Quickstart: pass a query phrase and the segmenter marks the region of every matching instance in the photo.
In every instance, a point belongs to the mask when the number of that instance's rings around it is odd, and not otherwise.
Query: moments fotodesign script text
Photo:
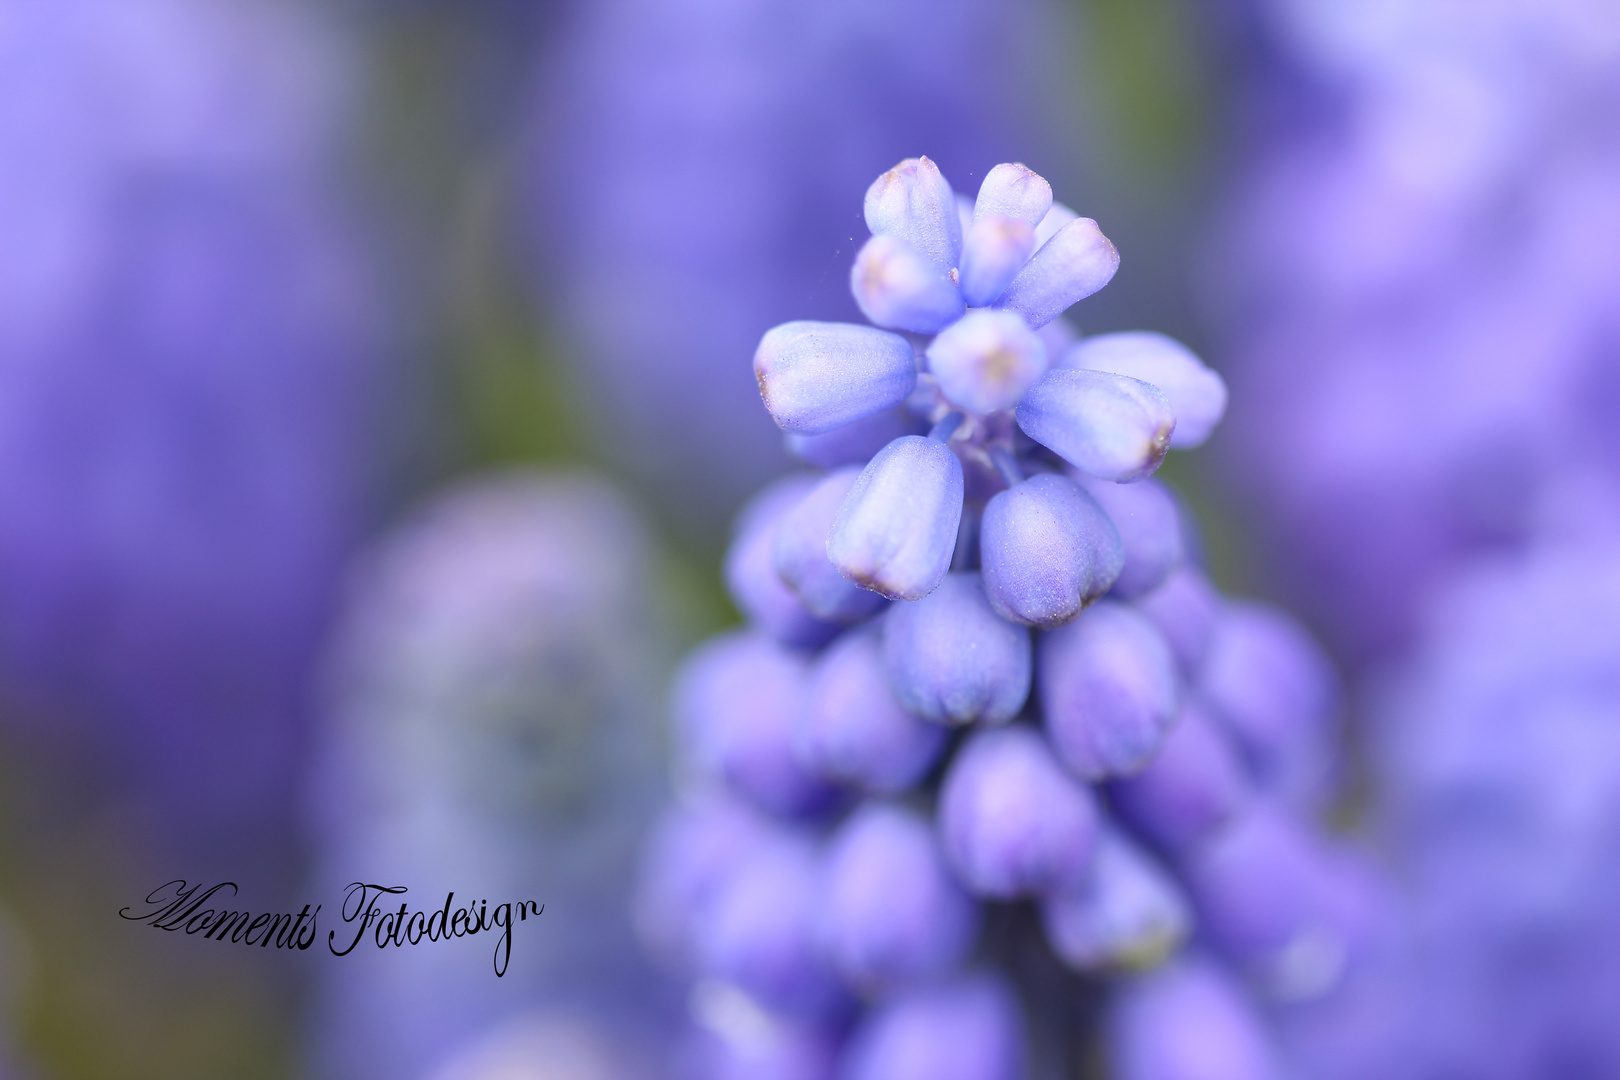
[[[349,955],[368,935],[379,949],[439,941],[498,931],[492,961],[495,976],[503,978],[510,960],[514,923],[543,913],[544,905],[527,900],[493,905],[483,899],[453,909],[454,891],[448,893],[441,909],[412,911],[403,901],[397,911],[383,908],[382,899],[407,893],[406,886],[387,886],[356,881],[348,886],[339,912],[346,929],[327,932],[328,950],[335,956]],[[158,887],[144,898],[149,910],[135,914],[129,906],[118,911],[121,917],[170,932],[180,930],[208,938],[253,946],[305,951],[316,941],[321,904],[305,905],[298,914],[253,913],[228,907],[239,891],[235,882],[222,882],[206,890],[179,878]]]

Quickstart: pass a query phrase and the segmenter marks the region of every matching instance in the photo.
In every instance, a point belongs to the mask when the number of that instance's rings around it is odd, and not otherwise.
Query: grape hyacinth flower
[[[1171,447],[1202,443],[1226,405],[1222,380],[1171,339],[1146,332],[1079,337],[1053,320],[1110,278],[1119,258],[1096,224],[1053,202],[1047,181],[1020,164],[990,169],[974,202],[959,199],[932,160],[907,159],[869,187],[864,211],[873,235],[857,254],[850,287],[874,326],[795,322],[765,332],[754,360],[762,400],[801,460],[826,472],[779,479],[743,510],[726,563],[726,584],[750,624],[699,647],[677,677],[676,706],[686,791],[646,847],[640,905],[649,942],[691,979],[698,1054],[715,1075],[739,1075],[766,1059],[773,1074],[822,1080],[1020,1080],[1030,1063],[1072,1051],[1044,1045],[1022,1017],[1028,971],[1013,960],[1037,952],[1078,980],[1125,983],[1112,1023],[1122,1080],[1178,1080],[1202,1038],[1226,1040],[1228,1068],[1272,1060],[1257,996],[1321,994],[1355,959],[1351,922],[1326,893],[1344,857],[1309,817],[1333,771],[1315,768],[1330,743],[1334,684],[1327,663],[1284,614],[1222,599],[1193,561],[1178,500],[1151,476]],[[1145,1016],[1186,1025],[1166,1055],[1140,1047]],[[759,882],[761,858],[783,866],[773,889]],[[1275,905],[1244,890],[1244,873],[1263,883]],[[1185,941],[1200,942],[1198,958],[1174,959]]]

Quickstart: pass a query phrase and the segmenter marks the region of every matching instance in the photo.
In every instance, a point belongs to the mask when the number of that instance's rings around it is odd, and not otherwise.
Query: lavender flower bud
[[[792,751],[793,729],[804,700],[807,683],[807,662],[757,633],[737,631],[712,640],[686,659],[678,676],[674,696],[677,723],[698,769],[723,777],[738,792],[775,814],[792,815],[814,812],[829,804],[835,792],[799,765]]]
[[[883,654],[890,685],[897,700],[911,712],[939,724],[1004,723],[1018,714],[1029,694],[1032,670],[1032,654],[1028,630],[999,618],[989,605],[978,573],[951,573],[928,596],[915,602],[894,605],[883,621]]]
[[[960,461],[945,443],[922,436],[904,436],[888,444],[863,470],[840,509],[827,540],[827,554],[840,573],[853,582],[892,599],[917,600],[929,594],[946,575],[954,550],[962,511],[963,475]]]
[[[840,574],[827,557],[827,538],[842,503],[859,476],[860,469],[851,465],[825,477],[783,516],[776,532],[773,560],[779,578],[793,590],[810,613],[821,619],[846,624],[861,620],[879,610],[886,603],[880,595],[857,586]]]
[[[808,464],[825,469],[833,469],[844,465],[863,464],[892,440],[906,434],[926,434],[928,424],[918,415],[902,405],[854,421],[818,435],[808,435],[792,432],[784,433],[784,445],[789,454]]]
[[[962,235],[955,197],[950,186],[934,163],[925,156],[905,160],[878,178],[867,190],[864,203],[864,220],[874,236],[893,236],[903,241],[943,275],[947,275],[959,265]]]
[[[939,725],[928,723],[900,706],[889,687],[877,628],[865,626],[841,637],[822,654],[813,670],[807,702],[794,743],[802,763],[823,776],[872,792],[888,793],[906,790],[918,781],[938,757],[944,745],[945,732]]]
[[[696,936],[703,914],[725,880],[770,835],[771,825],[748,805],[719,793],[710,793],[692,802],[666,811],[649,838],[641,855],[633,906],[637,932],[653,951],[681,967],[692,967]]]
[[[993,496],[982,514],[979,540],[983,581],[992,609],[1003,618],[1031,625],[1050,627],[1066,623],[1110,588],[1120,571],[1122,554],[1118,531],[1094,500],[1073,481],[1058,475],[1042,473]]]
[[[691,1073],[679,1069],[676,1074],[715,1080],[833,1080],[838,1048],[835,1025],[779,1015],[763,1007],[742,989],[718,980],[706,980],[694,986],[690,995],[690,1009],[697,1026],[683,1054],[683,1064],[691,1065]]]
[[[1157,862],[1114,828],[1104,828],[1099,834],[1089,870],[1082,878],[1045,898],[1040,906],[1047,939],[1058,956],[1077,970],[1132,968],[1144,969],[1157,965],[1178,947],[1191,928],[1191,910],[1179,886]]]
[[[905,994],[875,1009],[854,1035],[839,1072],[840,1080],[1020,1080],[1025,1074],[1026,1049],[1019,1006],[1013,990],[994,976],[972,975]]]
[[[852,324],[798,321],[775,326],[762,337],[754,358],[754,370],[764,405],[782,429],[809,435],[821,434],[899,404],[908,397],[916,385],[916,362],[911,345],[905,338],[874,328]]]
[[[1123,568],[1113,585],[1113,595],[1122,599],[1133,599],[1156,589],[1185,558],[1182,524],[1174,496],[1159,482],[1151,478],[1128,484],[1111,483],[1081,474],[1074,477],[1101,506],[1118,530],[1124,553]]]
[[[1040,225],[1053,206],[1052,189],[1046,180],[1022,164],[1004,163],[991,168],[982,183],[973,210],[974,220],[997,217],[1014,220],[1029,225],[1032,229]]]
[[[1241,989],[1221,969],[1207,959],[1188,956],[1129,983],[1115,999],[1108,1022],[1110,1073],[1117,1080],[1278,1080],[1282,1075],[1260,1017]]]
[[[1242,765],[1224,733],[1194,702],[1185,703],[1173,729],[1156,756],[1141,772],[1111,784],[1111,802],[1118,815],[1141,834],[1170,850],[1186,850],[1218,830],[1241,808],[1248,796],[1248,786]]]
[[[1163,460],[1176,421],[1166,398],[1157,388],[1132,378],[1085,370],[1050,369],[1033,385],[1017,408],[1017,423],[1025,433],[1083,471],[1107,481],[1130,482],[1150,475]]]
[[[887,328],[925,334],[937,333],[960,317],[964,309],[962,294],[953,280],[898,237],[884,234],[871,237],[858,253],[851,270],[851,291],[862,313],[873,323]]]
[[[1064,628],[1042,637],[1040,697],[1048,734],[1058,758],[1078,776],[1093,781],[1137,771],[1159,750],[1176,716],[1178,693],[1175,660],[1167,643],[1147,618],[1120,602],[1101,601]]]
[[[1224,607],[1224,600],[1198,569],[1189,565],[1184,565],[1171,573],[1158,588],[1135,601],[1137,609],[1154,621],[1169,642],[1178,659],[1183,673],[1190,675],[1199,669]]]
[[[733,539],[724,561],[723,578],[730,598],[747,619],[785,646],[816,647],[833,638],[839,626],[813,616],[776,572],[774,553],[777,530],[783,516],[814,487],[814,476],[797,474],[779,479],[759,493],[739,513]]]
[[[941,332],[927,348],[929,369],[936,379],[941,393],[953,404],[967,412],[982,415],[1012,407],[1047,369],[1047,356],[1043,344],[1015,313],[989,310],[971,312]]]
[[[1284,612],[1257,603],[1232,603],[1218,623],[1199,674],[1198,688],[1214,714],[1224,721],[1251,760],[1262,783],[1289,796],[1310,801],[1324,794],[1331,780],[1330,720],[1339,689],[1331,663],[1304,629]]]
[[[1177,422],[1170,446],[1181,449],[1202,445],[1224,414],[1228,393],[1222,377],[1207,367],[1186,347],[1161,333],[1137,331],[1106,334],[1081,340],[1063,359],[1061,366],[1105,371],[1138,379],[1161,389],[1169,400]]]
[[[821,958],[815,942],[815,900],[820,866],[814,847],[803,837],[779,833],[745,857],[719,888],[699,931],[699,953],[704,971],[736,984],[770,1008],[802,1016],[825,1015],[844,998],[836,978]]]
[[[1066,205],[1054,201],[1050,208],[1035,227],[1037,251],[1067,225],[1078,219],[1079,215]]]
[[[975,894],[1002,899],[1049,893],[1080,878],[1089,864],[1098,824],[1098,812],[1092,793],[1061,770],[1041,736],[1027,727],[1013,727],[978,732],[959,750],[943,783],[939,806],[940,827],[947,856],[959,877]]]
[[[961,295],[969,307],[987,307],[1003,295],[1019,271],[1026,263],[1035,249],[1034,229],[1030,224],[1007,217],[989,216],[976,219],[966,233],[960,271]]]
[[[930,823],[914,811],[884,804],[869,804],[852,816],[833,838],[827,857],[820,903],[821,939],[835,969],[851,988],[865,993],[884,992],[948,973],[971,947],[978,924],[977,907],[947,872]]]
[[[995,306],[1018,312],[1033,329],[1045,325],[1075,303],[1098,291],[1111,280],[1118,268],[1119,256],[1116,248],[1100,231],[1095,221],[1088,218],[1078,218],[1065,225],[1039,248],[1013,279],[1005,294]]]

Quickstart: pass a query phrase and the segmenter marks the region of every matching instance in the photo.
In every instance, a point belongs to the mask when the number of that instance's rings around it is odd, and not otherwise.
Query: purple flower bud
[[[911,345],[905,338],[874,328],[852,324],[798,321],[778,325],[765,333],[754,356],[754,370],[764,405],[782,429],[809,435],[821,434],[903,402],[916,386],[916,362]]]
[[[864,215],[867,226],[875,236],[894,236],[902,241],[945,276],[958,267],[962,243],[962,233],[954,193],[936,165],[925,156],[903,161],[873,182],[865,194]]]
[[[1119,816],[1141,834],[1170,850],[1184,850],[1207,837],[1226,823],[1248,798],[1248,785],[1241,763],[1222,729],[1193,702],[1187,702],[1157,756],[1139,773],[1111,784],[1111,802]]]
[[[1037,251],[1068,224],[1078,219],[1079,215],[1066,205],[1054,201],[1048,211],[1036,226],[1035,232]]]
[[[844,996],[835,976],[821,958],[815,942],[816,894],[820,868],[815,848],[807,839],[783,832],[749,853],[719,887],[699,930],[699,957],[705,972],[734,983],[772,1009],[803,1016],[825,1014],[838,1004]]]
[[[813,670],[808,698],[794,744],[805,765],[828,778],[872,792],[900,792],[913,786],[938,758],[946,737],[942,727],[926,722],[901,707],[890,690],[876,626],[860,628],[841,637],[824,652]]]
[[[765,842],[772,830],[769,822],[745,804],[714,791],[693,802],[667,810],[651,834],[642,853],[634,896],[634,913],[637,931],[653,951],[682,967],[694,964],[695,935],[704,913],[723,882],[755,848]]]
[[[827,542],[827,555],[843,576],[891,599],[917,600],[929,594],[946,575],[954,551],[962,511],[963,475],[960,461],[945,443],[922,436],[905,436],[891,442],[867,464],[839,510]]]
[[[996,217],[1010,219],[1029,225],[1032,229],[1040,225],[1053,206],[1051,186],[1046,180],[1022,164],[1004,163],[991,168],[982,183],[973,210],[974,220]]]
[[[833,838],[826,860],[821,898],[821,940],[832,964],[851,988],[866,993],[880,993],[943,975],[953,968],[971,946],[979,924],[977,907],[950,875],[939,852],[937,839],[928,821],[914,811],[884,804],[868,804],[850,818]]]
[[[1167,399],[1157,388],[1132,378],[1087,370],[1051,369],[1032,386],[1017,408],[1017,423],[1025,433],[1083,471],[1106,480],[1129,482],[1148,476],[1157,469],[1167,451],[1175,420]]]
[[[1264,604],[1229,603],[1211,638],[1196,684],[1213,712],[1235,734],[1264,785],[1290,797],[1311,801],[1325,794],[1332,780],[1331,717],[1338,698],[1338,685],[1331,663],[1304,629],[1288,615]]]
[[[1112,594],[1121,599],[1133,599],[1156,589],[1185,558],[1182,524],[1174,496],[1159,482],[1150,478],[1125,485],[1081,475],[1074,477],[1102,507],[1118,530],[1124,553],[1123,569],[1113,584]]]
[[[1041,909],[1047,940],[1059,957],[1076,970],[1131,968],[1149,968],[1161,962],[1181,944],[1191,926],[1191,911],[1180,887],[1158,863],[1113,827],[1100,831],[1089,871],[1073,883],[1042,900]]]
[[[964,300],[970,307],[986,307],[1002,296],[1035,249],[1035,235],[1032,225],[1007,217],[989,216],[976,219],[966,233],[960,271],[960,288]]]
[[[1128,984],[1114,1000],[1108,1023],[1110,1074],[1116,1080],[1278,1080],[1281,1074],[1268,1036],[1253,1005],[1226,973],[1205,958],[1184,957]]]
[[[784,583],[775,568],[774,554],[776,533],[781,519],[814,485],[814,477],[807,474],[794,474],[774,482],[751,500],[738,515],[733,540],[725,558],[723,576],[729,596],[746,618],[786,646],[816,647],[831,639],[838,632],[838,625],[814,617]]]
[[[1223,598],[1196,567],[1185,565],[1171,573],[1156,590],[1137,599],[1134,605],[1156,624],[1169,642],[1185,674],[1191,674],[1199,669],[1224,607]]]
[[[1038,328],[1055,318],[1076,302],[1098,291],[1109,282],[1118,268],[1119,256],[1116,248],[1100,231],[1095,221],[1088,218],[1078,218],[1065,225],[1040,247],[1015,277],[997,306],[1021,314],[1032,328]]]
[[[1026,1050],[1022,1020],[1015,993],[999,979],[985,975],[973,975],[905,994],[873,1010],[853,1037],[839,1073],[841,1080],[1021,1080],[1025,1075]]]
[[[672,1074],[714,1080],[833,1080],[838,1049],[834,1025],[780,1016],[769,1011],[738,987],[714,979],[696,984],[690,996],[690,1009],[697,1026],[682,1054],[682,1063],[690,1068],[677,1067]]]
[[[1186,347],[1161,333],[1139,331],[1112,333],[1081,340],[1063,359],[1060,366],[1104,371],[1137,379],[1158,387],[1168,398],[1177,423],[1170,446],[1180,449],[1197,447],[1204,442],[1225,413],[1228,389],[1219,375],[1207,367]]]
[[[968,412],[981,415],[1013,407],[1048,366],[1046,352],[1038,337],[1013,312],[972,311],[939,334],[927,348],[929,369],[937,381],[940,390],[951,403]]]
[[[799,765],[790,748],[798,713],[803,706],[807,684],[807,661],[756,633],[737,631],[712,640],[686,659],[678,676],[674,695],[677,724],[698,769],[723,777],[735,789],[765,809],[786,816],[818,811],[832,801],[834,790]]]
[[[808,435],[792,432],[784,433],[784,444],[788,453],[810,465],[825,469],[831,469],[850,464],[863,464],[892,440],[906,434],[925,434],[929,427],[923,418],[901,405],[846,424],[818,435]]]
[[[1296,818],[1265,800],[1253,800],[1247,809],[1184,860],[1183,873],[1200,915],[1200,927],[1216,946],[1260,975],[1275,988],[1295,997],[1315,996],[1336,985],[1345,968],[1350,949],[1348,932],[1328,895],[1342,885],[1333,868],[1333,854]]]
[[[991,607],[1003,618],[1031,625],[1050,627],[1066,623],[1109,588],[1120,571],[1122,555],[1119,533],[1095,501],[1072,480],[1053,474],[1041,474],[991,497],[981,518],[979,541],[983,579]]]
[[[862,313],[874,324],[888,328],[922,334],[936,333],[960,317],[964,309],[962,294],[953,280],[900,239],[890,234],[871,237],[858,253],[851,270],[851,291]]]
[[[808,611],[818,618],[845,624],[861,620],[877,611],[886,603],[881,596],[856,585],[841,575],[827,557],[827,539],[834,519],[861,470],[852,465],[829,475],[816,484],[791,510],[784,514],[776,531],[773,560],[779,578],[793,590]]]
[[[989,605],[979,573],[951,573],[925,599],[895,605],[883,619],[883,654],[890,685],[897,700],[911,712],[939,724],[1004,723],[1018,714],[1029,694],[1032,670],[1032,653],[1028,630],[999,618]]]
[[[1161,747],[1176,717],[1178,690],[1175,660],[1167,642],[1146,617],[1118,601],[1101,601],[1064,628],[1044,636],[1041,643],[1041,702],[1048,734],[1058,758],[1079,777],[1095,781],[1107,776],[1133,773],[1144,766]]]
[[[1038,732],[1021,726],[974,733],[954,759],[940,792],[939,823],[946,853],[959,878],[980,895],[1004,899],[1049,893],[1083,876],[1090,859],[1098,825],[1098,811],[1092,793],[1062,770]]]

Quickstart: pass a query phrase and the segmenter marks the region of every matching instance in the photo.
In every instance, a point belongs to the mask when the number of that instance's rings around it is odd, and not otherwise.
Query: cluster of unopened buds
[[[1108,1052],[1122,1080],[1272,1077],[1279,1069],[1257,1001],[1323,993],[1346,966],[1364,904],[1356,866],[1311,824],[1333,778],[1334,676],[1310,639],[1281,612],[1221,598],[1197,567],[1190,524],[1172,491],[1151,477],[1170,448],[1202,444],[1225,410],[1223,381],[1176,341],[1148,332],[1080,337],[1058,316],[1111,279],[1119,256],[1095,223],[1053,202],[1048,182],[1020,164],[993,167],[970,205],[927,157],[884,173],[865,195],[869,240],[855,259],[851,289],[873,326],[793,321],[766,332],[753,361],[763,400],[798,458],[823,471],[791,475],[768,487],[741,513],[725,568],[728,589],[750,625],[707,642],[685,662],[674,692],[682,791],[645,853],[637,910],[644,935],[691,976],[699,1075],[859,1080],[1016,1080],[1050,1054],[1030,1017],[1033,992],[1005,958],[1033,934],[1055,964],[1109,986]],[[1059,1041],[1084,1043],[1079,1005]]]

